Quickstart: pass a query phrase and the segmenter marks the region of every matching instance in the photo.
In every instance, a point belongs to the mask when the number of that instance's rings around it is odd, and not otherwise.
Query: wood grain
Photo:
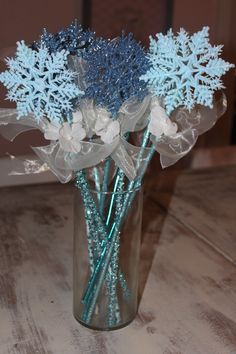
[[[178,177],[174,193],[170,199],[163,183],[164,199],[159,190],[160,198],[154,193],[145,196],[143,231],[140,271],[140,304],[138,314],[134,322],[127,327],[113,332],[97,332],[86,329],[75,321],[72,314],[72,244],[73,222],[73,186],[54,184],[34,186],[5,188],[0,190],[0,354],[129,354],[236,354],[236,266],[223,255],[229,251],[229,243],[234,241],[234,237],[228,235],[235,230],[235,224],[231,218],[236,205],[235,197],[229,193],[222,198],[223,188],[214,194],[212,189],[210,202],[214,202],[215,213],[225,210],[220,222],[214,230],[215,216],[210,205],[203,229],[197,229],[199,215],[195,222],[193,212],[196,208],[207,213],[208,207],[206,199],[195,196],[190,203],[190,189],[194,184],[196,192],[205,186],[205,196],[213,181],[218,189],[217,178],[221,178],[221,182],[225,190],[233,192],[233,177],[235,167],[201,172],[187,172]],[[218,247],[222,252],[206,243],[203,231],[208,228],[208,236],[214,233],[220,226],[222,231],[217,233]],[[230,205],[227,210],[220,208],[218,202],[220,195],[225,206]],[[169,198],[169,215],[164,202]],[[188,218],[189,224],[184,222],[187,211],[191,214]]]
[[[155,191],[151,197],[161,206],[168,211],[171,215],[193,231],[234,263],[236,263],[236,222],[235,218],[236,212],[236,165],[219,168],[191,170],[181,174],[177,170],[176,175],[172,175],[173,178],[166,179],[166,173],[160,173],[160,179],[153,187]]]

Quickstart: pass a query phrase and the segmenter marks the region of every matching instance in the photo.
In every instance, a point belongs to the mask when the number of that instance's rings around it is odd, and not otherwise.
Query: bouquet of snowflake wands
[[[117,197],[112,198],[109,206],[105,209],[104,193],[97,204],[90,192],[90,181],[93,180],[97,191],[107,192],[110,183],[114,193],[126,189],[131,192],[141,185],[147,167],[155,151],[159,152],[162,167],[166,167],[174,163],[187,154],[194,145],[199,135],[211,128],[226,108],[226,99],[222,93],[218,102],[213,97],[215,91],[223,88],[221,78],[233,65],[219,58],[223,46],[210,46],[207,26],[191,36],[183,29],[175,36],[171,30],[165,35],[159,34],[150,40],[150,47],[147,52],[134,38],[132,34],[124,35],[111,40],[97,38],[93,32],[83,30],[78,23],[75,23],[53,35],[45,30],[39,40],[28,46],[23,41],[18,43],[15,57],[6,59],[8,69],[0,75],[0,80],[8,90],[7,98],[17,103],[17,109],[0,109],[0,125],[4,125],[4,136],[12,140],[20,133],[30,129],[40,129],[50,145],[32,148],[40,160],[31,167],[31,173],[36,173],[46,166],[54,172],[61,182],[68,182],[74,176],[76,185],[80,190],[84,205],[88,230],[88,240],[98,237],[95,250],[92,242],[88,242],[91,265],[91,275],[83,296],[84,311],[83,320],[88,324],[94,311],[102,283],[108,271],[112,273],[111,281],[120,283],[126,297],[130,295],[124,276],[118,266],[111,266],[112,256],[118,262],[119,247],[114,248],[119,241],[119,231],[136,193],[129,193],[125,196],[115,217],[111,218],[112,211],[120,202]],[[87,168],[91,170],[91,175],[86,173]]]

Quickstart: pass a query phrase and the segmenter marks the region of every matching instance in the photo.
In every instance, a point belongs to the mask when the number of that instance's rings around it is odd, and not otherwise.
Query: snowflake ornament
[[[74,109],[74,103],[83,93],[74,83],[74,73],[67,69],[67,58],[68,52],[62,51],[50,55],[47,48],[41,47],[38,51],[34,51],[25,45],[24,41],[17,43],[17,50],[15,58],[6,59],[8,70],[0,74],[0,81],[5,85],[8,90],[8,99],[17,103],[18,119],[32,112],[36,119],[40,120],[43,116],[47,116],[51,121],[60,122],[69,117]]]
[[[32,44],[32,49],[37,50],[43,45],[48,49],[50,53],[54,53],[59,51],[64,50],[68,51],[71,55],[75,55],[82,56],[84,50],[90,45],[94,38],[94,33],[88,30],[84,30],[77,20],[76,20],[67,27],[54,34],[49,32],[45,29],[44,29],[39,41]]]
[[[140,79],[148,84],[151,92],[158,97],[163,97],[166,110],[169,115],[175,108],[182,105],[191,110],[195,104],[199,104],[211,107],[213,106],[213,97],[214,91],[224,88],[221,78],[233,65],[218,57],[222,50],[222,46],[212,46],[209,42],[209,28],[205,27],[200,31],[195,33],[191,36],[183,29],[175,36],[170,29],[166,36],[160,33],[156,35],[157,39],[150,37],[150,47],[148,57],[150,67],[147,71]]]
[[[85,73],[85,80],[87,87],[85,91],[85,98],[94,99],[96,105],[105,108],[115,117],[124,101],[132,97],[142,100],[148,94],[147,85],[144,81],[139,80],[140,76],[146,72],[149,66],[148,61],[144,50],[139,43],[135,41],[132,34],[123,35],[112,40],[98,39],[94,41],[85,53],[83,59],[86,61],[87,69]]]

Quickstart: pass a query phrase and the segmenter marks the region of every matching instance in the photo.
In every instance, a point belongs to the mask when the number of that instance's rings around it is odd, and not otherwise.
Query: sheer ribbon
[[[109,156],[115,161],[117,166],[121,168],[129,179],[132,180],[143,170],[149,149],[143,149],[142,154],[142,160],[137,169],[137,159],[140,158],[140,148],[129,143],[122,137],[128,132],[138,131],[147,125],[149,113],[151,97],[147,96],[142,102],[131,100],[126,101],[121,108],[117,118],[120,124],[121,129],[121,133],[111,144],[105,144],[99,139],[91,139],[88,141],[80,141],[81,149],[79,153],[66,152],[61,147],[58,141],[52,141],[48,146],[31,147],[41,161],[41,165],[39,161],[35,164],[35,169],[31,168],[32,173],[40,173],[42,170],[42,165],[46,163],[52,171],[63,184],[67,182],[73,177],[73,172],[96,165],[105,159]],[[20,133],[34,129],[38,129],[43,132],[47,129],[49,122],[46,118],[37,121],[34,116],[30,114],[17,121],[17,111],[14,109],[0,109],[0,121],[1,133],[6,139],[13,141]],[[96,121],[97,110],[92,101],[83,100],[80,109],[83,115],[87,131],[91,130]]]
[[[187,109],[181,107],[175,110],[170,117],[171,121],[176,123],[178,127],[178,130],[176,134],[169,136],[162,135],[161,138],[156,139],[155,135],[151,135],[151,140],[155,147],[155,149],[160,155],[160,160],[162,168],[165,168],[175,163],[189,152],[195,144],[198,138],[198,136],[204,133],[213,127],[219,118],[225,113],[227,106],[227,101],[225,96],[222,92],[221,98],[213,103],[213,108],[211,108],[199,105],[189,112]]]
[[[117,119],[120,123],[121,133],[111,144],[105,144],[99,139],[91,139],[88,141],[80,141],[81,149],[79,153],[66,152],[60,146],[59,141],[52,141],[48,146],[35,147],[31,147],[40,160],[30,161],[30,170],[28,161],[22,161],[22,166],[21,173],[40,173],[45,170],[45,163],[63,184],[67,182],[73,177],[73,172],[89,167],[94,166],[98,164],[109,156],[114,160],[117,166],[121,168],[130,180],[142,174],[148,155],[150,149],[138,147],[129,143],[122,137],[128,132],[139,131],[147,126],[150,109],[151,97],[147,96],[142,103],[138,103],[130,99],[122,106]],[[202,134],[211,128],[225,111],[227,106],[226,97],[222,94],[220,100],[214,102],[213,108],[201,106],[197,106],[190,112],[183,108],[176,109],[172,114],[170,119],[177,124],[178,130],[176,134],[167,136],[163,134],[158,140],[153,134],[150,138],[156,150],[160,155],[160,161],[163,168],[167,167],[175,163],[189,152],[196,143],[198,136]],[[23,132],[34,129],[38,129],[43,132],[48,128],[48,120],[45,118],[37,122],[32,114],[17,121],[17,113],[15,109],[0,109],[0,120],[1,134],[7,139],[13,141],[16,136]],[[92,128],[96,121],[96,108],[92,101],[83,100],[80,108],[87,124],[87,131]],[[21,174],[18,169],[17,174]]]

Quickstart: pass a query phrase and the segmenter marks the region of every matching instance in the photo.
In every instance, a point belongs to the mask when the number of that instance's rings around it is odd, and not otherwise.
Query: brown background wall
[[[97,35],[113,38],[119,35],[122,29],[128,32],[134,33],[136,39],[142,42],[143,44],[148,45],[149,41],[149,35],[153,35],[158,32],[165,31],[167,24],[169,15],[168,10],[168,1],[164,0],[149,0],[145,1],[141,0],[118,0],[120,1],[112,0],[93,0],[91,8],[91,26],[96,31]]]
[[[91,3],[90,16],[89,21],[92,28],[99,35],[110,37],[117,36],[122,29],[133,32],[137,39],[141,40],[144,44],[148,44],[148,35],[165,30],[170,24],[171,17],[174,30],[184,27],[191,32],[199,30],[204,24],[211,27],[210,33],[211,41],[218,43],[224,43],[223,57],[232,62],[236,63],[236,35],[235,24],[236,2],[232,0],[200,0],[196,1],[182,0],[169,1],[165,0],[119,0],[95,0],[89,1],[85,0],[87,5]],[[38,1],[26,0],[17,1],[1,0],[0,5],[0,48],[12,46],[18,40],[24,39],[29,43],[38,37],[43,27],[46,27],[53,32],[64,26],[68,25],[75,17],[82,19],[82,0],[69,0],[65,1],[55,0],[42,0]],[[227,87],[228,111],[212,130],[199,139],[198,146],[205,147],[230,144],[232,131],[235,96],[235,79],[234,70],[226,75],[225,82]],[[22,154],[30,152],[29,145],[38,145],[43,143],[41,135],[35,131],[18,137],[12,145],[0,137],[0,157],[7,151],[14,154]],[[4,100],[5,92],[2,86],[0,92],[0,107],[9,107],[9,103]],[[4,68],[0,61],[0,70]],[[172,12],[170,10],[172,2]]]

